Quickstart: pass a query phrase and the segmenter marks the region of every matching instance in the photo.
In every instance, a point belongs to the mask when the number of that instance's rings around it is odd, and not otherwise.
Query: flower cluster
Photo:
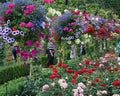
[[[2,44],[5,43],[11,43],[15,42],[14,36],[19,35],[24,36],[24,32],[22,31],[16,30],[18,29],[12,28],[13,29],[9,28],[8,24],[9,26],[10,21],[8,19],[7,24],[5,24],[4,28],[0,27],[0,38],[2,42],[0,43],[0,47],[2,47]],[[11,36],[12,34],[12,38]]]
[[[113,33],[115,33],[119,34],[120,32],[120,26],[119,22],[117,22],[114,20],[108,20],[96,15],[91,14],[87,12],[80,12],[80,10],[69,10],[71,11],[66,11],[70,13],[71,14],[66,14],[66,12],[59,17],[54,21],[55,23],[55,25],[53,26],[55,33],[55,34],[57,37],[62,39],[63,40],[72,40],[78,38],[81,34],[81,33],[85,34],[89,34],[97,38],[111,38],[113,37]],[[67,16],[67,20],[66,18]]]
[[[53,0],[42,0],[43,2],[48,3],[53,3],[55,1]]]
[[[84,89],[87,87],[81,82],[80,84],[79,82],[76,89],[74,89],[73,88],[74,96],[84,96],[83,92],[84,94]]]
[[[31,34],[33,38],[37,36],[33,35],[35,34],[34,32],[38,33],[38,31],[43,27],[41,27],[43,22],[45,19],[45,15],[46,15],[45,13],[44,6],[40,4],[41,5],[35,4],[34,3],[32,0],[13,0],[13,2],[11,1],[12,2],[7,2],[3,4],[5,6],[1,6],[1,10],[2,10],[0,13],[3,15],[0,15],[6,19],[4,20],[9,20],[12,22],[8,25],[12,28],[15,28],[19,30],[22,30],[23,31],[25,35],[25,39],[27,39],[29,36]],[[22,39],[24,40],[23,42],[27,40]]]
[[[66,89],[68,85],[69,84],[67,84],[65,79],[59,79],[58,82],[61,88],[62,89]]]

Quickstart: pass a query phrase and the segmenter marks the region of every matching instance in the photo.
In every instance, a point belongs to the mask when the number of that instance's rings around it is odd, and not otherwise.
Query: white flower
[[[108,91],[104,90],[100,93],[105,94],[107,94],[107,92]]]

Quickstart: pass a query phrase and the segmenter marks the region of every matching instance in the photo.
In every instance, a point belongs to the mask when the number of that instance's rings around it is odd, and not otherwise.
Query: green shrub
[[[0,84],[2,84],[8,81],[18,78],[22,76],[25,76],[29,74],[29,68],[30,70],[29,66],[27,67],[23,66],[25,65],[20,64],[18,65],[17,63],[16,65],[6,66],[0,69]]]
[[[19,96],[19,92],[20,94],[23,87],[25,78],[21,77],[23,78],[20,78],[15,80],[9,81],[9,82],[4,84],[0,86],[0,96],[14,96],[18,95]]]

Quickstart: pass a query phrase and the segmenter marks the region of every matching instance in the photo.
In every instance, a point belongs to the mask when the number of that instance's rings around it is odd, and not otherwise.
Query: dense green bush
[[[0,84],[2,84],[8,81],[18,78],[22,76],[25,76],[29,74],[29,66],[25,67],[24,65],[20,64],[15,64],[17,65],[7,66],[6,66],[0,69]]]
[[[0,96],[17,96],[18,95],[19,96],[19,92],[20,94],[24,84],[24,79],[26,78],[21,77],[23,78],[21,78],[14,80],[11,81],[0,86]]]

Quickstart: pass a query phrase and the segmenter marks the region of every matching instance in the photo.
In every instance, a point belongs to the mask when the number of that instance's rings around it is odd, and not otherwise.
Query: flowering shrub
[[[114,20],[107,20],[99,16],[91,14],[88,12],[80,12],[80,10],[71,10],[64,13],[64,14],[60,16],[54,21],[53,26],[54,31],[56,36],[58,37],[56,38],[59,38],[63,40],[72,40],[78,38],[81,34],[82,32],[83,36],[85,34],[89,34],[93,36],[93,37],[100,38],[111,38],[113,37],[113,33],[115,33],[119,34],[120,32],[120,26],[119,22],[117,22]]]
[[[36,92],[35,94],[42,96],[46,95],[51,94],[50,96],[71,96],[84,96],[88,95],[95,96],[109,96],[107,95],[113,96],[120,93],[120,79],[119,81],[120,76],[119,66],[116,62],[115,64],[115,60],[111,61],[110,59],[106,57],[103,57],[97,61],[94,61],[86,58],[81,61],[79,61],[79,63],[75,61],[70,64],[70,62],[67,64],[60,62],[55,66],[49,66],[50,69],[46,72],[44,69],[42,72],[47,74],[46,76],[42,75],[41,76],[43,80],[44,78],[44,82],[40,83],[41,86],[34,86],[36,90]],[[36,87],[38,88],[39,92],[37,91]],[[33,81],[36,82],[37,82],[37,80]],[[71,67],[74,66],[76,67]],[[47,75],[47,79],[46,77]],[[40,90],[41,88],[41,92]],[[77,63],[74,63],[75,62]]]

